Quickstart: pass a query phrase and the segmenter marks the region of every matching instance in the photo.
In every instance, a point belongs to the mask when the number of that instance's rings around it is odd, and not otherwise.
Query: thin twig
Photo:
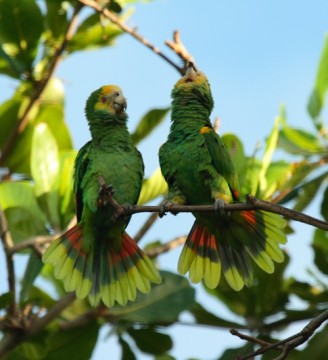
[[[152,258],[156,257],[159,255],[167,252],[174,249],[179,246],[183,244],[186,240],[186,236],[180,236],[170,241],[165,244],[149,249],[145,251],[148,256]]]
[[[189,61],[194,62],[193,56],[189,53],[184,45],[181,40],[180,33],[177,29],[173,34],[173,41],[168,40],[164,43],[177,54],[186,65]]]
[[[60,58],[66,47],[69,41],[72,37],[76,26],[79,12],[83,6],[80,2],[77,2],[74,11],[73,15],[70,21],[64,38],[61,44],[56,50],[54,54],[47,70],[44,77],[38,82],[36,87],[31,95],[29,103],[26,108],[13,131],[4,145],[1,151],[0,166],[4,164],[5,161],[11,150],[11,149],[20,133],[22,133],[28,123],[30,113],[35,104],[39,99],[52,76],[60,60]]]
[[[148,231],[159,217],[158,213],[152,213],[146,220],[137,233],[133,238],[134,238],[135,242],[137,242],[137,244]]]
[[[184,67],[180,67],[164,54],[162,53],[160,49],[156,47],[152,44],[145,38],[135,31],[137,30],[131,28],[122,22],[121,22],[119,18],[107,9],[102,7],[100,4],[93,0],[79,0],[79,2],[92,8],[107,18],[112,22],[117,25],[120,29],[129,34],[134,38],[140,42],[159,56],[172,66],[182,75],[184,75]]]
[[[19,243],[18,244],[13,246],[8,249],[9,253],[12,254],[16,253],[29,248],[34,248],[37,246],[43,245],[49,243],[58,237],[61,234],[57,234],[53,235],[49,235],[39,236],[32,237]]]
[[[11,303],[10,307],[9,312],[13,317],[15,316],[17,311],[16,300],[15,277],[15,273],[13,257],[10,251],[13,245],[13,241],[10,233],[8,227],[8,223],[5,214],[0,206],[0,236],[4,249],[6,261],[8,278],[8,283],[9,291],[11,295]]]
[[[244,356],[238,356],[233,359],[236,360],[246,360],[251,359],[258,355],[264,354],[270,350],[277,348],[283,348],[282,353],[277,357],[273,360],[282,360],[286,358],[291,350],[306,342],[323,323],[328,320],[328,309],[313,319],[299,332],[287,338],[273,344],[271,344],[255,351]]]
[[[243,340],[245,340],[252,343],[257,344],[263,347],[264,346],[268,346],[272,345],[272,344],[265,341],[261,339],[259,339],[255,337],[244,334],[235,329],[231,329],[230,332],[233,335],[238,337]]]

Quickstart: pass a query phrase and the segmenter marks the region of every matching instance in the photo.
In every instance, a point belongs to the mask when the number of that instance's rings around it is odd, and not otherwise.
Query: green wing
[[[74,191],[76,199],[76,211],[77,221],[79,222],[81,219],[83,208],[83,202],[81,185],[82,179],[87,169],[89,162],[89,153],[91,146],[91,141],[89,141],[80,149],[78,153],[75,161],[74,184]]]
[[[204,138],[206,146],[211,158],[213,165],[220,175],[222,175],[227,181],[233,195],[233,198],[237,201],[239,198],[239,186],[237,174],[235,170],[228,151],[225,145],[219,135],[215,132],[213,128],[205,126],[207,127],[202,128],[200,132]]]

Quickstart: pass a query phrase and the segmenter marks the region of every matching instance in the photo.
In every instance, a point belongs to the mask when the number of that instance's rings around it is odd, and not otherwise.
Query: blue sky
[[[220,133],[232,132],[240,137],[248,154],[252,153],[256,143],[263,141],[269,132],[281,104],[286,104],[289,123],[295,126],[311,129],[312,125],[306,110],[306,104],[315,79],[316,70],[328,27],[328,2],[324,0],[304,1],[233,1],[158,0],[148,3],[137,4],[135,12],[128,21],[129,26],[137,27],[140,33],[174,59],[178,60],[164,44],[165,39],[171,39],[173,30],[180,30],[182,39],[187,48],[194,56],[197,66],[206,73],[211,83],[215,104],[213,115],[221,118]],[[85,100],[92,91],[105,84],[116,84],[121,86],[128,100],[129,126],[132,131],[141,117],[150,108],[169,106],[172,86],[180,78],[176,71],[156,55],[128,35],[119,38],[115,47],[102,50],[75,54],[61,63],[56,74],[64,83],[66,95],[66,118],[72,133],[75,147],[79,148],[90,138],[84,115]],[[197,357],[204,359],[215,359],[226,346],[239,347],[242,341],[229,335],[227,331],[186,326],[180,325],[170,331],[174,338],[174,348],[172,352],[178,359]],[[291,253],[298,252],[289,268],[290,275],[297,274],[301,279],[307,276],[305,269],[311,262],[312,252],[308,245],[312,229],[304,225],[297,225],[297,230],[301,235],[290,237],[287,251]],[[179,215],[179,218],[168,215],[154,226],[141,244],[157,239],[168,241],[177,236],[187,233],[192,223],[191,215]],[[157,150],[166,139],[169,129],[169,118],[147,140],[140,144],[146,167],[146,174],[150,175],[158,167]],[[120,354],[115,338],[104,339],[107,332],[103,331],[99,344],[92,359],[118,359]],[[197,285],[197,297],[216,313],[230,315],[219,305],[205,294],[200,285]],[[175,271],[180,249],[160,258],[161,268]],[[0,77],[0,100],[10,97],[13,90],[13,81]],[[133,236],[145,217],[138,215],[133,217],[129,231]],[[0,263],[4,262],[0,254]],[[140,359],[149,359],[143,355]]]

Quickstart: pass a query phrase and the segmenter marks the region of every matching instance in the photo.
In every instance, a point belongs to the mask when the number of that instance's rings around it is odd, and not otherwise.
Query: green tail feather
[[[91,305],[96,306],[102,301],[106,306],[111,307],[116,303],[123,306],[129,301],[135,300],[138,290],[144,293],[150,292],[151,287],[151,283],[161,283],[161,278],[158,271],[152,262],[141,250],[129,235],[125,232],[122,236],[120,252],[115,252],[107,243],[103,242],[94,247],[93,251],[89,253],[85,253],[82,248],[82,235],[83,231],[81,225],[76,225],[59,238],[53,241],[43,256],[43,261],[54,265],[55,271],[54,270],[55,277],[62,280],[66,291],[75,291],[77,298],[83,299],[88,296]]]
[[[287,240],[283,229],[287,223],[281,216],[263,211],[243,211],[241,212],[232,212],[230,220],[228,218],[225,224],[218,226],[215,237],[210,231],[196,220],[187,238],[186,242],[179,258],[178,269],[181,274],[189,273],[190,280],[196,283],[203,280],[209,288],[214,288],[219,284],[221,269],[228,283],[234,290],[239,291],[245,286],[251,286],[253,279],[253,273],[251,259],[263,270],[268,273],[274,272],[274,262],[281,263],[284,259],[284,255],[278,244],[285,244]]]

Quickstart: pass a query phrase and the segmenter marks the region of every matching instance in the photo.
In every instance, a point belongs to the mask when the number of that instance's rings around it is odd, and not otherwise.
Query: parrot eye
[[[101,100],[102,103],[106,103],[107,102],[107,98],[104,96],[102,96],[100,100]]]
[[[118,97],[120,95],[119,92],[115,92],[114,96],[115,94],[115,97]]]

